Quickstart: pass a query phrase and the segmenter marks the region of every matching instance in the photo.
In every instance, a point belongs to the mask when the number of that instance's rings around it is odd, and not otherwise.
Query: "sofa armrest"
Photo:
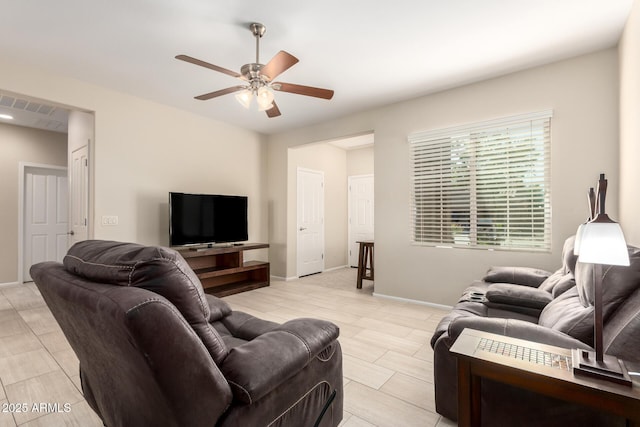
[[[270,331],[265,333],[246,343],[232,348],[220,368],[230,385],[235,398],[243,402],[250,404],[258,400],[299,372],[315,357],[338,338],[339,330],[337,326],[332,323],[322,320],[305,318],[289,321]]]
[[[533,287],[537,287],[552,274],[550,271],[527,267],[510,267],[494,266],[489,269],[483,280],[487,282],[498,283],[508,283]]]
[[[564,333],[521,320],[514,319],[492,318],[482,318],[462,317],[454,320],[449,324],[448,335],[452,342],[456,339],[465,328],[473,329],[497,334],[509,337],[516,338],[559,347],[571,349],[575,348],[593,350],[588,345]]]
[[[232,313],[221,320],[222,324],[226,327],[230,334],[237,338],[247,341],[249,341],[263,334],[276,329],[281,326],[280,324],[270,321],[258,318],[249,314],[239,311],[233,311]]]
[[[486,299],[492,303],[499,304],[505,307],[512,306],[527,307],[542,310],[547,304],[553,300],[552,295],[548,292],[540,289],[527,286],[516,285],[507,283],[496,283],[488,287],[485,295]]]
[[[232,313],[230,306],[223,300],[212,295],[204,293],[205,297],[210,310],[209,322],[214,322],[219,320]]]

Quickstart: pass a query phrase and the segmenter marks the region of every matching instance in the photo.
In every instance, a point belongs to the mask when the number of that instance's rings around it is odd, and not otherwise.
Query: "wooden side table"
[[[450,350],[458,359],[458,427],[481,426],[481,380],[485,378],[566,401],[577,403],[626,418],[628,427],[640,426],[640,384],[634,382],[633,388],[606,381],[573,374],[571,367],[563,363],[553,363],[549,366],[513,357],[514,348],[524,348],[526,352],[540,351],[560,356],[556,361],[566,356],[571,360],[571,350],[465,328]],[[499,343],[496,351],[482,350],[481,339]]]
[[[357,289],[362,289],[362,280],[374,280],[374,241],[358,241],[359,247],[358,272],[357,277]]]

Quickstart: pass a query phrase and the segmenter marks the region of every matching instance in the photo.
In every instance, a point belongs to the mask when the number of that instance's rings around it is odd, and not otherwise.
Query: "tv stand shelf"
[[[270,263],[260,261],[244,261],[243,251],[268,248],[269,244],[261,243],[249,243],[240,245],[218,247],[190,248],[180,249],[179,251],[185,260],[193,270],[200,280],[206,292],[219,297],[230,295],[270,285]]]

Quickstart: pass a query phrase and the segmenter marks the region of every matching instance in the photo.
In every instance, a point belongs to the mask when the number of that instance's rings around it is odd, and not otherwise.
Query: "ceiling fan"
[[[234,86],[194,97],[199,100],[207,100],[230,93],[239,92],[235,97],[245,108],[249,108],[252,98],[256,98],[259,110],[265,111],[268,117],[272,118],[282,115],[274,99],[274,91],[278,91],[326,99],[333,98],[334,91],[320,88],[273,81],[276,77],[294,65],[300,60],[285,51],[279,51],[265,66],[259,62],[259,41],[266,31],[266,27],[259,23],[251,23],[249,27],[256,39],[256,62],[243,65],[240,73],[235,72],[209,63],[186,55],[176,55],[176,59],[184,61],[220,72],[245,81],[245,84]]]

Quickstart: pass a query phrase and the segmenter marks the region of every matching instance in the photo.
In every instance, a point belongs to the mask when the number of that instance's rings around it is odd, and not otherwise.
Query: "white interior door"
[[[297,175],[297,273],[299,277],[324,271],[324,173],[320,171],[314,171],[306,169],[298,168]]]
[[[33,264],[45,261],[57,261],[61,262],[67,251],[69,243],[68,234],[68,182],[66,169],[27,168],[25,171],[24,202],[25,200],[23,281],[32,281],[28,271]]]
[[[74,150],[71,154],[71,180],[69,185],[70,189],[70,209],[71,213],[70,218],[71,223],[70,238],[71,244],[81,241],[86,240],[88,236],[88,215],[89,177],[88,146],[84,146]]]
[[[349,192],[349,262],[352,267],[357,267],[358,261],[358,241],[370,240],[374,239],[374,175],[360,175],[348,177]]]

